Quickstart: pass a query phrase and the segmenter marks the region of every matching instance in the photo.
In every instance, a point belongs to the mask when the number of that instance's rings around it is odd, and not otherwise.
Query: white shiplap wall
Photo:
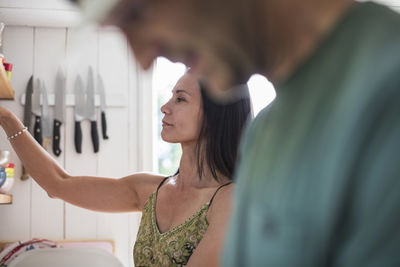
[[[53,28],[10,26],[4,32],[4,50],[8,62],[14,63],[12,85],[16,93],[16,101],[0,101],[0,104],[12,109],[22,120],[23,108],[19,100],[25,90],[28,79],[32,74],[44,80],[50,93],[54,93],[55,76],[59,65],[65,58],[75,58],[67,69],[67,94],[73,94],[73,84],[77,74],[81,74],[85,81],[88,64],[93,65],[95,73],[100,72],[106,85],[106,94],[113,93],[121,96],[127,104],[107,108],[108,130],[109,140],[100,140],[100,153],[94,154],[90,137],[90,124],[87,120],[82,123],[83,139],[82,154],[76,154],[73,143],[74,115],[73,107],[67,107],[66,122],[62,129],[61,146],[63,153],[57,158],[50,152],[65,169],[73,175],[92,175],[104,177],[122,177],[136,171],[152,171],[152,163],[152,104],[151,73],[142,73],[137,68],[126,41],[116,29],[106,29],[93,31],[85,35],[86,50],[77,57],[72,44],[73,30],[66,28]],[[116,254],[125,266],[133,266],[132,249],[140,218],[140,214],[109,214],[94,212],[75,207],[60,200],[50,199],[44,191],[32,180],[20,181],[21,165],[14,152],[12,161],[16,164],[15,184],[11,192],[13,196],[13,205],[0,205],[0,240],[24,240],[36,237],[55,239],[114,239],[116,246]],[[3,131],[0,132],[0,149],[8,149],[12,150]],[[100,123],[98,123],[100,137]]]

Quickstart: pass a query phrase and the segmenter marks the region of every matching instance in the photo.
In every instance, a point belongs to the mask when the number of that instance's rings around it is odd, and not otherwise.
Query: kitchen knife
[[[101,119],[101,123],[102,133],[103,139],[108,139],[107,130],[106,115],[105,111],[106,107],[105,92],[104,84],[102,79],[100,75],[98,75],[98,86],[97,86],[100,96],[100,103]]]
[[[85,95],[83,87],[83,83],[81,77],[78,75],[75,82],[74,92],[75,96],[75,127],[74,138],[75,148],[77,153],[82,153],[81,147],[82,143],[82,133],[81,126],[80,122],[85,118]]]
[[[32,75],[29,80],[27,86],[25,94],[25,98],[24,115],[23,124],[30,130],[28,131],[32,131],[31,126],[32,99],[33,87],[33,75]],[[22,167],[22,171],[21,180],[26,180],[29,178],[29,174],[28,174],[25,169],[23,165]]]
[[[94,151],[96,154],[99,150],[99,139],[97,127],[96,114],[95,100],[94,83],[93,71],[91,67],[89,67],[88,74],[88,78],[86,92],[87,97],[86,100],[86,118],[90,119],[91,125],[91,135],[93,146]]]
[[[41,96],[40,91],[40,80],[36,79],[33,91],[32,102],[32,112],[35,116],[35,120],[33,132],[34,137],[37,142],[41,145],[42,145],[42,140],[41,117],[40,96]]]
[[[25,96],[24,118],[23,120],[24,126],[31,130],[31,121],[32,103],[33,85],[33,75],[32,75],[29,80],[27,86]]]
[[[60,147],[60,137],[61,139],[60,128],[64,121],[65,115],[65,89],[66,91],[65,82],[65,78],[60,68],[57,73],[56,79],[55,96],[55,109],[54,113],[53,132],[53,152],[56,156],[60,155],[62,151]]]
[[[42,107],[41,111],[42,111],[41,115],[42,125],[42,145],[46,151],[49,149],[49,145],[51,140],[51,134],[50,121],[49,112],[48,99],[47,90],[44,82],[43,80],[41,84],[42,100]]]

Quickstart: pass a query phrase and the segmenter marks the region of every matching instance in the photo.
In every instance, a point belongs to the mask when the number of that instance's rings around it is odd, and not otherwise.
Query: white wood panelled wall
[[[124,38],[116,29],[104,29],[91,32],[84,37],[87,49],[80,53],[80,58],[74,58],[67,69],[67,94],[73,94],[73,84],[77,74],[81,74],[85,82],[88,65],[94,66],[95,74],[102,74],[106,89],[106,94],[115,93],[121,95],[126,105],[107,107],[108,133],[110,140],[102,140],[99,121],[100,153],[94,154],[90,136],[90,123],[86,121],[82,122],[83,142],[81,155],[75,152],[73,137],[74,125],[74,111],[72,106],[67,107],[66,121],[62,129],[61,144],[62,154],[58,158],[49,152],[71,175],[93,175],[103,177],[122,177],[136,171],[152,171],[152,112],[151,73],[144,73],[138,70]],[[116,246],[116,254],[125,266],[133,266],[132,250],[140,218],[139,213],[109,214],[89,211],[71,205],[60,200],[52,199],[32,180],[20,181],[21,165],[16,155],[13,151],[13,160],[16,165],[15,183],[11,192],[13,196],[13,205],[0,205],[0,240],[25,240],[36,237],[58,240],[63,239],[114,239]],[[32,74],[46,82],[48,93],[54,93],[55,78],[60,62],[76,53],[71,48],[73,31],[67,28],[51,28],[11,26],[6,28],[4,35],[4,51],[8,62],[12,62],[14,66],[12,82],[16,95],[16,101],[1,101],[0,104],[10,108],[22,119],[23,115],[23,107],[19,100],[25,91],[28,80]],[[0,149],[8,149],[12,150],[3,131],[0,132]]]

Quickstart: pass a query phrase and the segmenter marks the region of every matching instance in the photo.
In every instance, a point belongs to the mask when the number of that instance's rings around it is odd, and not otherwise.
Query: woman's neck
[[[204,162],[202,177],[200,178],[198,170],[198,157],[196,149],[196,145],[182,145],[182,156],[180,162],[178,179],[175,181],[178,187],[182,189],[186,187],[193,187],[198,188],[211,187],[215,186],[219,184],[214,178],[209,170],[208,166],[206,162]]]

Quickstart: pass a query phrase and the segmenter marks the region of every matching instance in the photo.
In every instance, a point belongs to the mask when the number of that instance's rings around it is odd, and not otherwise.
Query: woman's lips
[[[173,124],[168,123],[164,121],[162,121],[162,125],[163,127],[166,126],[173,126]]]

